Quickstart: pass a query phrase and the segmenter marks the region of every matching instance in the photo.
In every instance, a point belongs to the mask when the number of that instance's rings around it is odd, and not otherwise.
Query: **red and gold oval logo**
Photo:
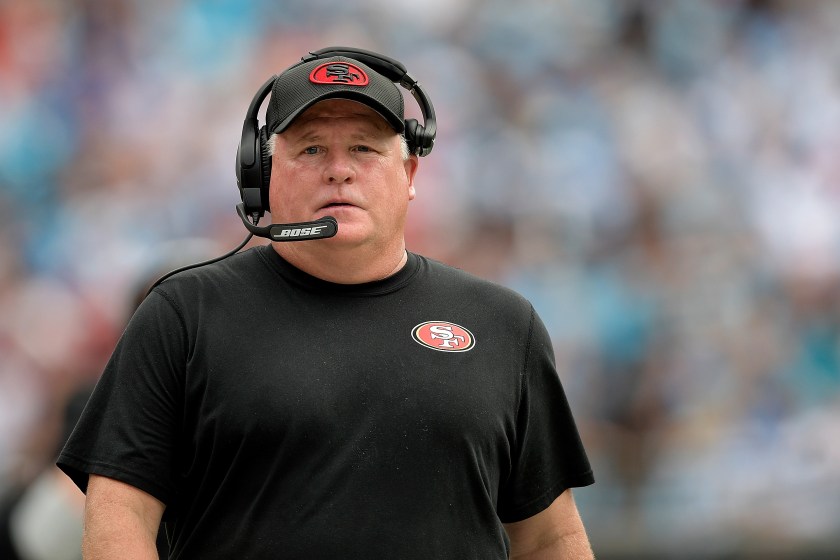
[[[317,84],[342,84],[356,86],[366,86],[369,82],[368,75],[359,67],[353,64],[345,62],[329,62],[317,66],[310,74],[310,81]]]
[[[412,331],[412,338],[417,342],[422,345],[435,350],[449,352],[465,352],[475,347],[475,338],[469,330],[459,325],[445,321],[427,321],[415,326]]]

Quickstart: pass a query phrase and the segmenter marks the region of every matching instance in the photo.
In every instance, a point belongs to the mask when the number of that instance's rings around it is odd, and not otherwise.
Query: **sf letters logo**
[[[464,352],[473,348],[475,344],[475,338],[469,330],[459,325],[445,321],[428,321],[415,326],[412,332],[412,338],[421,345],[438,351],[449,352]]]
[[[434,339],[440,340],[440,348],[447,348],[447,349],[460,346],[466,340],[464,336],[453,334],[453,326],[449,325],[434,325],[429,328],[431,338]]]
[[[346,62],[330,62],[321,64],[311,71],[309,79],[311,83],[327,85],[338,84],[353,86],[366,86],[369,82],[369,77],[360,67],[354,64]]]
[[[326,76],[334,82],[341,82],[345,83],[349,82],[353,82],[361,79],[361,74],[351,71],[349,66],[345,64],[331,64],[326,67]]]

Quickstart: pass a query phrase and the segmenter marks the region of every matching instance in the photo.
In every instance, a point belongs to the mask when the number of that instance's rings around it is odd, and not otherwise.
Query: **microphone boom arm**
[[[335,236],[338,230],[337,220],[331,216],[326,216],[318,220],[305,222],[282,224],[271,224],[267,226],[258,226],[250,221],[245,212],[244,203],[238,203],[236,207],[237,212],[246,228],[254,235],[280,242],[291,241],[298,241],[329,238]]]

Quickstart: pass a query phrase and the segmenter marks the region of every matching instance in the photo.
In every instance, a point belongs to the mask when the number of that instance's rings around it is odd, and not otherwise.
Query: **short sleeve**
[[[566,396],[557,372],[552,344],[544,324],[532,308],[528,342],[521,381],[521,393],[516,422],[516,440],[511,459],[511,473],[500,490],[498,514],[502,522],[515,522],[531,517],[547,507],[568,488],[590,485],[595,481]]]
[[[85,492],[89,474],[96,474],[119,480],[143,490],[168,505],[174,494],[174,466],[183,397],[183,378],[188,347],[186,329],[175,307],[158,292],[153,292],[139,307],[129,322],[56,463]]]

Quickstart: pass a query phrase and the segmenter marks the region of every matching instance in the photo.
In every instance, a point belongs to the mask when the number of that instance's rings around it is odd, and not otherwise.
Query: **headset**
[[[274,75],[261,86],[250,103],[243,125],[242,134],[236,157],[236,175],[242,203],[238,208],[241,219],[244,215],[251,218],[253,226],[269,207],[269,186],[271,171],[271,158],[268,154],[268,133],[265,126],[259,127],[258,112],[278,76]],[[415,119],[406,119],[404,133],[410,152],[421,157],[428,155],[433,149],[436,133],[436,121],[434,108],[429,98],[417,82],[407,71],[403,64],[387,56],[363,49],[347,47],[329,47],[309,53],[286,71],[310,61],[337,56],[353,59],[363,63],[373,70],[409,91],[418,103],[424,120],[422,125]],[[300,229],[300,224],[293,224]]]
[[[235,167],[237,183],[242,201],[235,207],[239,216],[249,233],[239,245],[228,253],[212,259],[175,269],[158,278],[147,290],[146,295],[167,278],[179,272],[220,261],[236,253],[244,247],[254,235],[278,241],[296,241],[327,238],[335,235],[338,229],[337,222],[333,217],[327,216],[315,221],[290,224],[273,224],[263,227],[257,226],[259,220],[269,208],[269,187],[271,171],[271,158],[268,153],[268,138],[265,126],[259,127],[258,116],[260,107],[270,92],[278,75],[273,75],[259,89],[252,99],[247,111],[236,156]],[[417,81],[407,71],[403,64],[390,57],[363,49],[335,46],[310,52],[288,70],[313,60],[339,56],[356,60],[365,64],[371,69],[406,89],[414,97],[420,108],[423,119],[422,125],[415,119],[405,119],[404,133],[410,153],[423,157],[432,151],[436,135],[436,118],[432,102]]]

